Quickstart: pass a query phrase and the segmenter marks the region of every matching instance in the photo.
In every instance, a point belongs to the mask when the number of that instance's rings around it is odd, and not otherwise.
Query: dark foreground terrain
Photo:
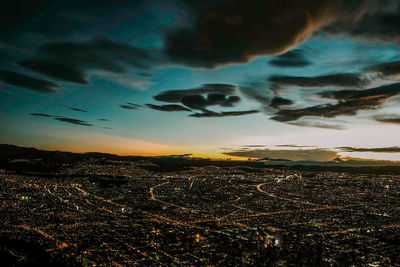
[[[3,157],[3,167],[0,171],[0,256],[3,266],[95,266],[128,266],[132,265],[149,266],[169,265],[176,266],[245,266],[400,266],[400,177],[392,174],[358,174],[343,172],[274,169],[257,166],[238,166],[196,163],[182,168],[161,168],[165,163],[138,158],[120,160],[94,155],[83,158],[70,160],[68,156],[54,166],[46,159],[35,158],[21,159],[21,155],[15,155],[7,160]]]

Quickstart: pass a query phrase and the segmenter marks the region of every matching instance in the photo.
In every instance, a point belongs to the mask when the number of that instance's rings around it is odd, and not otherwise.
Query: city
[[[72,164],[59,163],[63,166],[57,173],[34,172],[22,174],[6,166],[1,172],[1,235],[0,254],[14,264],[41,264],[94,266],[161,265],[185,266],[194,265],[224,266],[228,265],[291,266],[400,266],[400,206],[400,175],[354,174],[339,172],[310,172],[297,170],[238,166],[218,166],[219,161],[211,161],[208,166],[190,166],[178,171],[168,171],[154,170],[155,162],[152,158],[133,160],[123,159],[92,158],[88,157]],[[38,252],[34,253],[26,247],[35,247]]]

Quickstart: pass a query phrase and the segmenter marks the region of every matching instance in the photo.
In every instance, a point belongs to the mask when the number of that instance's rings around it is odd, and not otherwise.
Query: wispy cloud
[[[25,88],[40,93],[53,93],[57,90],[54,89],[58,87],[58,85],[52,82],[45,80],[36,78],[23,74],[11,71],[4,70],[0,70],[0,80],[7,84],[12,86]]]
[[[58,80],[82,84],[85,85],[89,84],[89,74],[99,72],[105,77],[110,79],[125,86],[142,89],[148,86],[149,82],[134,77],[127,73],[129,68],[144,70],[148,70],[152,68],[162,60],[161,51],[152,51],[148,49],[144,49],[121,43],[111,39],[102,37],[98,37],[90,41],[84,42],[56,42],[48,43],[40,48],[35,58],[24,60],[18,63],[22,67]]]
[[[142,107],[144,106],[130,102],[126,102],[126,104],[124,104],[120,105],[121,108],[131,110],[137,110]]]
[[[93,126],[93,125],[84,121],[78,119],[63,117],[55,117],[57,118],[53,118],[56,120],[72,124],[86,126]]]
[[[78,108],[72,107],[65,105],[61,104],[60,106],[64,107],[65,108],[69,109],[73,111],[81,112],[86,113],[89,111]]]
[[[29,114],[33,116],[46,117],[54,117],[52,115],[41,113],[31,113]]]
[[[258,113],[260,111],[258,110],[248,110],[246,111],[237,111],[219,112],[205,111],[201,113],[195,113],[188,115],[192,117],[203,118],[212,118],[225,117],[236,116],[240,116]]]
[[[162,105],[146,104],[149,108],[156,110],[169,112],[180,111],[191,111],[191,109],[189,109],[181,105],[173,104],[166,105]]]

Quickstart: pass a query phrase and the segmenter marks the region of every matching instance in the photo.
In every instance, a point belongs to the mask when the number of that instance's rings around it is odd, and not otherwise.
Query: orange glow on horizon
[[[76,147],[68,145],[59,145],[55,146],[49,145],[36,145],[35,148],[43,150],[56,151],[68,152],[75,153],[90,153],[90,152],[111,154],[121,156],[133,156],[156,157],[176,155],[193,154],[188,157],[193,158],[199,158],[215,160],[226,160],[243,161],[247,161],[249,158],[231,156],[219,153],[192,153],[188,152],[186,153],[181,150],[173,149],[171,146],[171,149],[167,149],[162,145],[160,145],[161,150],[145,151],[135,151],[135,148],[126,148],[122,149],[114,148],[99,146],[95,147],[91,146],[82,146]],[[156,148],[156,146],[151,146],[152,149]]]
[[[64,144],[66,145],[38,145],[33,147],[44,150],[69,152],[76,153],[83,153],[94,152],[112,154],[120,156],[147,156],[152,157],[191,154],[188,158],[199,158],[215,160],[227,160],[240,161],[257,160],[257,158],[244,157],[226,155],[221,153],[194,152],[189,149],[184,150],[183,148],[178,149],[172,146],[168,146],[164,145],[139,141],[142,146],[138,149],[134,146],[128,147],[127,145],[124,147],[119,146],[115,147],[108,146],[92,146],[89,144],[77,147],[72,145]],[[338,155],[342,160],[375,161],[388,161],[400,163],[400,153],[384,153],[362,152],[339,152]],[[137,139],[132,142],[137,142]]]

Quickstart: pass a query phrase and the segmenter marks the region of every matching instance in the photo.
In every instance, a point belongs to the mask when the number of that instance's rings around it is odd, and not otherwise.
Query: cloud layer
[[[329,161],[333,160],[339,156],[337,152],[329,150],[319,149],[290,149],[286,150],[260,149],[254,149],[252,150],[244,150],[223,152],[223,154],[231,156],[240,157],[250,158],[267,159],[280,159],[296,161],[321,161],[319,162]]]

